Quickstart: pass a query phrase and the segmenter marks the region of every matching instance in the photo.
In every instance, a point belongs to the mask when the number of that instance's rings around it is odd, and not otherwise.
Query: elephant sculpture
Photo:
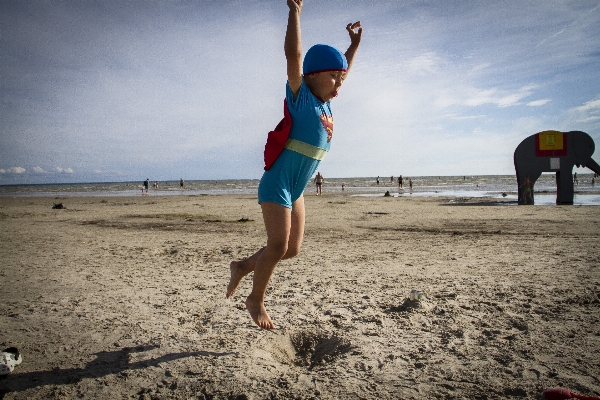
[[[600,175],[600,167],[592,158],[595,148],[594,140],[586,133],[579,131],[564,132],[552,131],[544,131],[528,137],[519,144],[514,153],[514,162],[518,185],[518,204],[534,203],[533,187],[537,179],[541,176],[542,172],[556,172],[557,194],[556,204],[573,204],[574,186],[572,173],[574,165],[587,167]]]

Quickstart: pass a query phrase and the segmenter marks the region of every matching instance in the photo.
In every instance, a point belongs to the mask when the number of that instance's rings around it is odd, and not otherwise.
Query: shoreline
[[[518,205],[516,192],[511,192],[463,191],[397,191],[389,190],[389,197],[382,189],[378,192],[350,191],[333,191],[326,188],[322,196],[336,198],[358,197],[373,198],[387,197],[396,199],[407,198],[433,199],[437,201],[446,201],[450,203],[471,203],[475,202],[486,203],[492,203],[500,205]],[[36,198],[40,199],[67,200],[82,198],[94,198],[109,199],[114,198],[123,199],[156,198],[171,199],[180,197],[187,198],[242,196],[250,196],[256,198],[255,194],[246,191],[218,193],[208,193],[200,191],[149,191],[149,195],[127,193],[103,192],[55,192],[25,193],[21,194],[15,193],[9,194],[0,192],[0,199],[31,199]],[[574,195],[574,206],[600,206],[600,190],[582,192],[576,191]],[[540,191],[535,194],[535,206],[556,206],[556,191]],[[316,196],[311,190],[304,194],[305,198]]]
[[[399,188],[395,180],[381,178],[379,185],[374,177],[328,178],[323,185],[323,193],[327,196],[340,196],[376,197],[385,196],[388,191],[391,197],[412,197],[449,198],[456,202],[477,199],[491,199],[508,204],[515,204],[517,197],[514,175],[483,175],[481,176],[436,176],[412,177],[413,189],[409,188],[409,178],[405,177],[406,188]],[[0,197],[51,197],[68,199],[76,197],[138,197],[142,195],[142,185],[138,182],[108,182],[106,183],[78,183],[72,184],[13,186],[0,186]],[[241,180],[216,180],[186,181],[185,190],[180,190],[179,181],[158,182],[158,190],[151,185],[147,194],[151,197],[211,196],[232,195],[256,195],[259,181],[250,179]],[[580,184],[575,186],[574,205],[600,205],[600,189],[591,184],[591,173],[588,177],[580,175]],[[542,175],[535,184],[536,205],[556,205],[556,183],[553,175]],[[314,195],[315,185],[310,181],[305,190],[305,197]]]
[[[407,186],[409,178],[417,180],[430,179],[444,180],[447,179],[456,179],[464,181],[475,181],[481,179],[500,177],[516,181],[516,177],[514,173],[512,174],[468,175],[414,175],[416,176],[403,175]],[[35,186],[64,185],[96,185],[109,184],[141,186],[141,180],[132,180],[128,181],[100,181],[78,182],[57,182],[35,183],[12,183],[0,184],[0,187]],[[230,178],[226,179],[209,179],[185,180],[186,184],[193,182],[207,183],[214,182],[241,181],[258,183],[260,178]],[[376,176],[358,176],[354,177],[328,177],[327,179],[339,182],[357,180],[372,182],[375,184]],[[175,179],[161,180],[150,180],[151,183],[156,182],[171,185],[175,188],[179,188],[179,178]],[[578,173],[578,176],[584,184],[588,178],[593,176],[595,172]],[[552,180],[556,179],[554,173],[543,173],[539,179],[542,180],[548,179]],[[391,181],[388,181],[386,176],[380,176],[381,186],[389,185]],[[392,186],[396,185],[398,176],[394,176],[394,180]]]

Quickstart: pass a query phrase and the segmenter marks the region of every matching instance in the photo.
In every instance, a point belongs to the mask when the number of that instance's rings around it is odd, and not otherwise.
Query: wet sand
[[[255,327],[243,303],[251,288],[251,277],[246,277],[231,300],[225,300],[230,260],[250,255],[265,243],[263,220],[254,195],[93,198],[0,198],[0,347],[18,346],[25,361],[0,383],[0,398],[171,399],[342,399],[539,398],[544,389],[561,386],[581,395],[600,395],[600,209],[596,206],[506,206],[479,199],[459,201],[444,198],[306,196],[307,219],[304,246],[299,256],[278,265],[267,293],[266,307],[278,330],[268,332]],[[425,293],[421,302],[407,299],[412,288]],[[68,209],[54,210],[52,204],[63,202]]]

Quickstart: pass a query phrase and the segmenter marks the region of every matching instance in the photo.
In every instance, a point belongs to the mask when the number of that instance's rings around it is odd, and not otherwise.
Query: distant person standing
[[[144,182],[143,184],[145,193],[146,195],[148,194],[149,184],[149,178],[147,178]]]
[[[577,173],[574,173],[574,179],[573,177],[574,183],[574,184],[578,185],[578,180]]]
[[[398,178],[398,184],[400,189],[404,188],[403,187],[403,178],[401,174]]]
[[[180,180],[180,190],[184,190],[184,181],[181,177]]]
[[[412,179],[409,178],[409,186],[411,191],[412,191],[413,185]]]
[[[377,176],[376,181],[376,182],[379,186],[380,183],[379,176]]]
[[[316,176],[314,181],[316,185],[316,189],[317,195],[322,195],[322,185],[325,180],[323,176],[319,171]]]

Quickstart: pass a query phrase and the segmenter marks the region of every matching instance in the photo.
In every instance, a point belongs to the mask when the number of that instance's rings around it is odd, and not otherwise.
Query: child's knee
[[[267,247],[270,253],[280,258],[280,259],[284,258],[288,251],[288,247],[286,242],[282,241],[273,241],[268,243]]]
[[[301,246],[299,245],[297,246],[289,246],[285,255],[285,259],[290,258],[297,256],[300,252]]]

